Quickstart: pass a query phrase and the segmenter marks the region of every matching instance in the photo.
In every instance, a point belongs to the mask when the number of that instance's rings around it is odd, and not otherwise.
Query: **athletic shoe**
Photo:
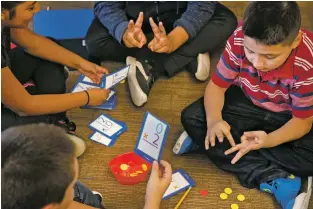
[[[126,60],[126,64],[131,66],[130,67],[128,74],[128,83],[131,97],[134,104],[139,107],[146,103],[151,89],[154,82],[154,77],[150,71],[154,68],[150,62],[146,60],[144,61],[138,61],[134,58],[129,56]]]
[[[278,202],[280,203],[283,209],[293,209],[297,195],[300,190],[301,186],[301,178],[297,177],[293,175],[288,176],[290,177],[285,178],[281,178],[272,180],[272,181],[260,184],[260,190],[269,193],[273,194]]]
[[[207,80],[209,76],[210,72],[210,58],[209,53],[202,53],[204,54],[199,54],[197,58],[197,70],[195,74],[195,76],[198,80],[203,81]]]

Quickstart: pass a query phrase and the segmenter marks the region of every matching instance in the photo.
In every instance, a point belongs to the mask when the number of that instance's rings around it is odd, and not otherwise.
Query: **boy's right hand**
[[[140,12],[135,24],[133,20],[130,20],[127,28],[123,35],[122,39],[125,46],[129,48],[138,47],[136,48],[140,48],[147,43],[146,37],[142,30],[143,18],[143,12]]]
[[[227,122],[223,120],[218,120],[220,121],[216,121],[209,123],[208,124],[207,135],[205,139],[205,146],[206,150],[208,150],[211,144],[212,147],[214,147],[216,138],[217,137],[220,143],[222,143],[225,136],[227,138],[230,143],[232,147],[236,145],[234,140],[230,132],[231,127],[230,126]]]
[[[104,103],[108,97],[110,93],[110,90],[106,89],[98,88],[92,88],[87,90],[88,94],[89,92],[89,106],[96,106],[100,105]]]
[[[156,160],[153,162],[151,174],[147,185],[146,192],[146,207],[144,208],[155,208],[151,206],[158,206],[161,202],[163,196],[165,192],[168,188],[172,180],[172,170],[171,166],[168,162],[161,160],[159,164]]]

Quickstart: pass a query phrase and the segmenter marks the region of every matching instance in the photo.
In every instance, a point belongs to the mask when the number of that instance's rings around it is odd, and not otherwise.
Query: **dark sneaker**
[[[66,130],[67,131],[71,132],[75,132],[76,128],[76,124],[72,121],[71,121],[66,117],[62,118],[64,119],[58,120],[56,125],[60,126]]]
[[[152,63],[148,63],[150,62],[145,60],[143,61],[138,61],[134,58],[129,56],[126,60],[126,64],[131,66],[128,75],[128,83],[131,97],[134,104],[139,107],[140,106],[147,102],[147,99],[150,91],[155,80],[153,75],[151,73],[154,67]]]

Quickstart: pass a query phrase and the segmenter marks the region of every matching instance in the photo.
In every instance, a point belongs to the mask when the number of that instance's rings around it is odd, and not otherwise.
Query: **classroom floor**
[[[87,145],[87,149],[83,156],[79,157],[80,169],[80,180],[94,190],[101,192],[104,198],[104,204],[109,209],[138,209],[143,207],[146,182],[133,186],[125,186],[119,185],[109,171],[108,166],[109,161],[116,156],[124,153],[133,151],[142,120],[145,112],[149,111],[168,122],[171,126],[164,153],[163,158],[171,163],[174,169],[182,168],[196,181],[196,187],[193,188],[183,203],[180,208],[204,209],[228,209],[232,203],[238,203],[241,209],[265,209],[279,208],[274,199],[269,195],[260,192],[256,189],[251,190],[244,188],[240,185],[235,177],[218,169],[207,157],[200,155],[194,155],[176,156],[172,154],[172,148],[176,140],[183,130],[180,121],[180,116],[182,109],[203,95],[204,90],[206,83],[197,82],[190,74],[184,72],[171,79],[161,79],[154,85],[147,104],[144,107],[138,108],[133,105],[130,98],[127,83],[117,85],[117,96],[118,94],[117,108],[112,111],[89,110],[77,109],[69,112],[68,115],[77,125],[77,133],[85,139]],[[99,144],[89,141],[88,137],[91,131],[87,126],[89,122],[96,118],[102,111],[117,120],[124,121],[127,125],[129,131],[121,135],[114,147],[109,148]],[[87,8],[92,8],[93,2],[42,2],[43,9],[48,5],[50,9]],[[313,2],[300,2],[303,19],[303,27],[313,31]],[[246,8],[247,2],[222,2],[227,6],[241,19],[245,6]],[[183,194],[180,194],[162,203],[162,209],[173,209]],[[233,189],[233,194],[226,200],[221,200],[218,195],[223,191],[225,187],[229,187]],[[214,71],[220,54],[220,52],[215,52],[212,56],[212,61],[211,70]],[[79,74],[76,72],[72,72],[68,81],[68,87],[71,88]],[[117,69],[121,64],[109,62],[104,65],[111,70]],[[235,195],[239,193],[244,194],[247,199],[243,202],[238,202]],[[208,189],[208,196],[202,197],[199,192],[203,189]],[[311,201],[310,209],[313,209],[313,201]]]

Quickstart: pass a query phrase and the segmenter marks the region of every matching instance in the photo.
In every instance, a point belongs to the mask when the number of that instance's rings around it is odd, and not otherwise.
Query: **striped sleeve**
[[[241,57],[239,53],[240,50],[236,49],[239,47],[234,45],[234,35],[232,35],[227,42],[225,49],[218,63],[216,71],[213,73],[212,77],[212,81],[218,86],[222,88],[228,88],[234,81],[237,77],[239,73],[240,66],[239,61],[240,63],[240,57]]]
[[[298,118],[308,118],[313,117],[313,69],[310,69],[307,73],[303,73],[305,74],[304,78],[302,78],[298,79],[296,83],[294,84],[294,88],[290,94],[292,101],[292,115]]]

